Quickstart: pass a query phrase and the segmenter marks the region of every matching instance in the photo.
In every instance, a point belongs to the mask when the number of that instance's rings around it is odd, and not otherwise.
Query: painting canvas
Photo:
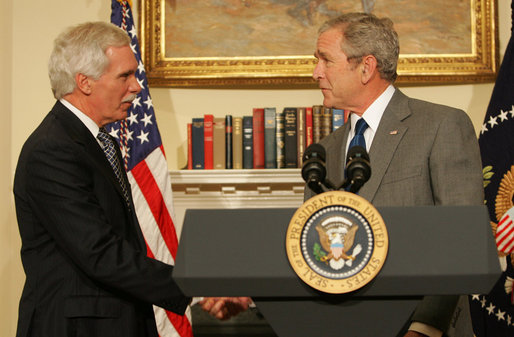
[[[315,63],[313,56],[318,29],[323,22],[344,12],[363,11],[391,18],[399,35],[401,52],[399,67],[400,81],[410,82],[487,81],[494,78],[497,64],[494,24],[494,0],[442,0],[420,1],[398,0],[154,0],[148,0],[141,9],[144,54],[151,81],[154,85],[189,86],[193,85],[298,84],[312,84],[310,76]]]
[[[165,57],[231,57],[244,56],[311,55],[313,51],[318,29],[323,22],[344,12],[363,11],[363,3],[359,1],[315,0],[248,0],[244,1],[222,0],[167,0],[165,11]],[[375,0],[373,13],[393,19],[400,38],[402,53],[412,54],[471,53],[471,28],[470,1],[449,1],[445,0],[415,1],[407,0],[393,1]]]

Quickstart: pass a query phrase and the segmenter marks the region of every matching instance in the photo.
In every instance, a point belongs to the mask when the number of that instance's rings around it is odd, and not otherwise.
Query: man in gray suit
[[[372,175],[368,182],[360,189],[359,194],[377,206],[452,205],[483,205],[483,195],[480,153],[473,126],[465,112],[457,109],[409,98],[393,86],[397,74],[396,70],[399,53],[399,41],[391,20],[378,18],[371,14],[349,13],[326,22],[320,29],[315,56],[318,60],[313,76],[318,82],[324,96],[324,106],[352,111],[345,125],[321,141],[326,150],[327,179],[336,184],[343,181],[346,156],[350,142],[354,138],[357,121],[364,118],[365,123],[363,135],[366,149],[369,153]],[[401,335],[410,336],[441,336],[448,331],[459,296],[427,296],[421,301]],[[306,199],[315,193],[306,188]]]

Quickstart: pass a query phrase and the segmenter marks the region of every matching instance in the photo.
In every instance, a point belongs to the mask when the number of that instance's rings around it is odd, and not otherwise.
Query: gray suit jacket
[[[483,205],[483,192],[481,162],[478,144],[472,123],[464,111],[444,106],[409,98],[397,89],[384,112],[370,148],[371,177],[358,193],[376,206],[461,205]],[[428,296],[420,303],[412,319],[435,327],[443,331],[447,330],[458,296]],[[339,186],[344,178],[345,153],[346,143],[350,129],[350,122],[319,142],[326,148],[327,179]],[[306,188],[305,198],[312,196],[313,192]]]

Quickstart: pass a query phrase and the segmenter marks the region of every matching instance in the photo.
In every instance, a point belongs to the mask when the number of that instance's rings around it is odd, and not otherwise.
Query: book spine
[[[213,169],[213,123],[214,117],[210,114],[205,114],[204,117],[204,169]]]
[[[272,107],[273,108],[264,108],[264,144],[265,164],[265,168],[277,168],[276,143],[276,108]]]
[[[225,144],[226,148],[225,149],[225,165],[226,169],[232,169],[233,167],[233,124],[233,119],[231,115],[226,115],[225,120]]]
[[[344,110],[340,109],[332,109],[332,133],[344,124]]]
[[[234,117],[233,122],[233,166],[234,169],[243,169],[243,144],[242,117]]]
[[[193,168],[192,161],[192,123],[187,123],[187,148],[188,152],[187,157],[187,169],[190,170]]]
[[[225,118],[214,118],[213,125],[213,169],[225,169]]]
[[[252,116],[244,116],[243,119],[243,169],[253,169],[253,120]]]
[[[264,140],[264,108],[254,108],[253,111],[253,169],[262,169],[265,167]]]
[[[306,109],[304,107],[300,107],[298,108],[297,109],[297,163],[298,167],[301,167],[303,162],[302,157],[305,150],[306,145],[305,136],[305,113]]]
[[[313,143],[313,122],[312,111],[313,111],[312,107],[306,107],[305,116],[305,124],[306,142],[305,146],[307,147]]]
[[[313,107],[313,115],[312,113],[313,119],[313,143],[318,143],[321,139],[321,115],[323,107],[320,105],[316,105],[314,106]]]
[[[277,168],[285,168],[285,150],[284,146],[285,144],[284,139],[285,141],[284,120],[284,110],[276,112],[276,154]]]
[[[344,110],[344,123],[346,123],[347,122],[350,115],[350,112],[352,111],[348,110]]]
[[[192,163],[193,169],[204,169],[204,122],[203,118],[193,118],[192,121]]]
[[[323,107],[321,117],[321,124],[320,135],[321,139],[322,139],[330,134],[332,130],[332,109],[327,107]]]
[[[284,128],[285,132],[285,168],[294,168],[298,167],[297,158],[297,108],[285,108],[284,116],[285,122]]]

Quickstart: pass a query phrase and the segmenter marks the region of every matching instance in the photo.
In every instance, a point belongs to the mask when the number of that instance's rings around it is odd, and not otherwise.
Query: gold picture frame
[[[166,87],[265,87],[269,86],[290,87],[314,87],[315,83],[311,77],[316,61],[312,55],[236,56],[186,56],[175,57],[166,56],[166,7],[172,5],[176,6],[179,1],[171,0],[139,0],[139,20],[141,47],[149,84],[153,86]],[[466,34],[469,29],[469,51],[454,53],[417,53],[400,55],[397,84],[413,85],[426,84],[444,84],[490,82],[495,80],[498,67],[498,38],[496,4],[496,0],[469,0],[469,21],[466,26]],[[196,15],[189,15],[187,20],[194,20]],[[427,3],[414,1],[412,5]],[[241,1],[248,4],[251,0]],[[197,2],[185,2],[181,5]]]

